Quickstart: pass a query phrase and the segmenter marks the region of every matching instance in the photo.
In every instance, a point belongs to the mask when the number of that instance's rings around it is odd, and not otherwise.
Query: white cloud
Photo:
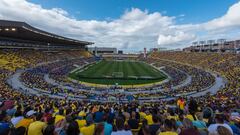
[[[216,18],[207,22],[199,24],[190,24],[176,25],[170,26],[170,28],[181,32],[177,34],[169,34],[171,35],[165,34],[160,34],[158,40],[159,45],[164,46],[168,46],[170,45],[175,47],[180,46],[180,47],[186,45],[186,44],[190,45],[192,40],[207,40],[212,39],[225,38],[230,40],[235,39],[239,39],[239,35],[238,31],[240,30],[240,2],[238,2],[231,6],[228,10],[226,14],[218,18]]]
[[[202,24],[185,24],[181,25],[175,24],[176,17],[170,17],[157,12],[150,13],[146,10],[143,11],[137,8],[126,10],[120,18],[103,21],[91,20],[78,20],[73,17],[66,11],[60,8],[45,9],[40,5],[34,4],[24,0],[0,0],[0,19],[7,19],[11,20],[24,21],[34,26],[44,30],[65,36],[83,40],[92,41],[96,43],[96,46],[102,46],[117,47],[126,50],[141,50],[145,47],[149,48],[159,46],[157,45],[168,47],[183,47],[187,45],[196,38],[201,40],[202,36],[198,34],[203,32],[207,34],[203,38],[211,38],[212,32],[209,31],[214,29],[216,35],[223,32],[215,31],[218,28],[224,29],[230,27],[239,27],[240,21],[240,14],[237,12],[240,11],[240,2],[237,3],[230,7],[227,13],[221,17]]]
[[[204,24],[204,27],[209,30],[219,29],[224,28],[224,29],[238,26],[239,28],[240,26],[240,2],[237,3],[231,6],[228,10],[226,14],[219,18],[214,19]]]
[[[126,50],[133,48],[138,48],[134,50],[139,50],[143,48],[143,46],[152,47],[157,45],[157,40],[158,34],[168,31],[168,27],[173,24],[174,17],[164,16],[157,12],[152,13],[148,13],[148,10],[143,11],[139,9],[135,8],[128,10],[118,19],[107,21],[85,20],[77,20],[73,18],[68,17],[68,12],[58,8],[48,9],[44,9],[41,5],[34,4],[24,0],[11,0],[11,2],[8,0],[0,0],[0,13],[1,19],[8,19],[13,20],[24,21],[32,25],[40,28],[47,31],[56,33],[61,35],[68,36],[82,40],[86,40],[95,42],[97,46],[106,46],[122,48]],[[126,47],[126,42],[128,44]]]
[[[166,35],[160,34],[158,38],[158,44],[163,45],[170,45],[178,43],[178,44],[182,42],[191,41],[195,39],[195,35],[187,33],[185,33],[181,31],[178,31],[174,34],[170,35]]]
[[[60,8],[52,8],[52,10],[59,14],[63,15],[64,16],[68,16],[68,12]]]

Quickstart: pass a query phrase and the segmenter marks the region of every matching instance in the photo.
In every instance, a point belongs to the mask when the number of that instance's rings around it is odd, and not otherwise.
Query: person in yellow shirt
[[[65,119],[64,112],[64,110],[63,109],[59,109],[59,111],[57,115],[56,113],[55,120],[55,124],[60,121],[64,119]]]
[[[166,119],[164,122],[164,132],[160,132],[159,135],[178,135],[174,130],[173,126],[174,126],[171,120]]]
[[[152,119],[152,115],[149,111],[148,109],[146,112],[145,120],[146,119],[148,123],[148,125],[152,125],[154,123]]]
[[[146,116],[147,115],[143,112],[139,112],[140,118],[142,121]]]
[[[95,124],[90,124],[92,125],[82,127],[81,129],[80,127],[80,131],[82,135],[93,135],[95,130]]]
[[[86,115],[85,111],[83,110],[81,111],[80,111],[78,115],[82,117],[85,117]]]
[[[183,113],[185,106],[185,102],[183,98],[181,96],[177,101],[177,105],[181,112],[182,111]]]
[[[26,117],[25,117],[17,123],[15,127],[17,128],[20,127],[24,127],[26,130],[30,124],[31,123],[32,123],[35,116],[33,116],[37,113],[35,111],[31,110],[26,113]]]
[[[187,118],[192,121],[196,120],[194,119],[195,115],[193,118],[193,115],[189,114],[188,114],[184,117]]]
[[[169,108],[167,112],[169,112],[169,115],[166,117],[169,119],[173,119],[177,121],[178,120],[178,116],[174,114],[176,113],[171,109]]]
[[[162,132],[158,135],[179,135],[175,132],[171,131],[165,131],[167,132]]]
[[[28,135],[43,135],[43,132],[45,128],[47,125],[45,122],[42,122],[43,118],[43,114],[41,113],[37,113],[36,116],[36,121],[33,122],[29,125],[28,130]]]
[[[93,135],[95,130],[95,124],[93,124],[93,117],[90,113],[86,118],[87,125],[81,128],[80,129],[80,133],[83,135]]]
[[[80,128],[84,127],[87,123],[86,124],[86,120],[82,119],[81,121],[81,119],[77,119],[76,122],[78,123],[79,127]]]

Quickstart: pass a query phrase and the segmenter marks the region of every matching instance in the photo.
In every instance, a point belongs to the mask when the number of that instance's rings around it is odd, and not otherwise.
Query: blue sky
[[[144,47],[148,48],[163,47],[171,49],[176,48],[182,48],[190,46],[192,42],[197,41],[224,38],[228,40],[232,40],[239,39],[240,35],[240,1],[236,0],[0,0],[0,19],[20,21],[24,21],[33,26],[44,30],[64,36],[80,40],[90,41],[96,43],[92,46],[111,47],[116,47],[127,52],[134,52],[143,50]]]
[[[30,0],[31,2],[39,4],[46,8],[52,8],[56,7],[61,8],[69,12],[73,16],[78,19],[97,20],[105,20],[110,18],[114,19],[118,18],[123,14],[125,10],[133,8],[138,8],[142,10],[147,10],[150,12],[160,12],[168,16],[178,16],[185,15],[184,19],[178,19],[179,23],[198,23],[207,21],[214,18],[219,17],[225,13],[232,4],[236,3],[236,0]]]

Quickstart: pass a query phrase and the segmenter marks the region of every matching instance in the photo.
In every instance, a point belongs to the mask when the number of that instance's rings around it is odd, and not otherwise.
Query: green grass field
[[[69,74],[69,77],[79,81],[98,84],[113,85],[117,84],[120,85],[131,85],[142,84],[153,83],[161,81],[167,78],[167,76],[158,70],[154,68],[149,65],[142,62],[122,61],[107,61],[103,60],[95,64],[91,65],[90,65],[84,69],[80,69],[74,72]]]

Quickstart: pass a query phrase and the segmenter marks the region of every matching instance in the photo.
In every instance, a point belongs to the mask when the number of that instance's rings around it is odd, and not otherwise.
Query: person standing
[[[177,105],[180,112],[181,113],[185,112],[184,111],[185,106],[185,102],[183,98],[184,97],[180,97],[177,101]]]
[[[43,114],[41,113],[37,113],[36,116],[36,118],[34,122],[29,125],[28,130],[28,135],[43,135],[43,133],[46,126],[47,128],[47,124],[44,122],[43,121]]]

